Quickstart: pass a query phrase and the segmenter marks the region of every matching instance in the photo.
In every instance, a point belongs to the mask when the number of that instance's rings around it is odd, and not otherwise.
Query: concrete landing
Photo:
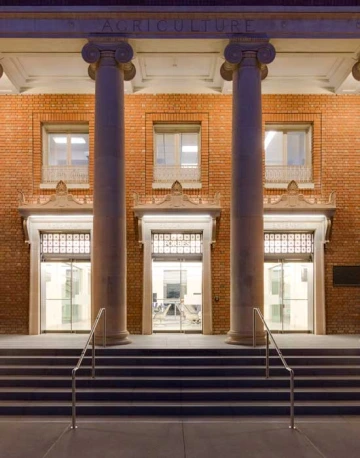
[[[138,349],[147,348],[237,348],[241,348],[241,346],[230,345],[225,343],[226,335],[212,335],[169,333],[162,334],[161,333],[149,335],[130,335],[131,345],[112,347],[113,348],[134,348]],[[32,336],[24,335],[0,335],[0,348],[77,348],[82,349],[87,341],[88,334],[61,334],[44,334]],[[273,334],[277,343],[280,348],[360,348],[360,335],[326,335],[298,334]]]

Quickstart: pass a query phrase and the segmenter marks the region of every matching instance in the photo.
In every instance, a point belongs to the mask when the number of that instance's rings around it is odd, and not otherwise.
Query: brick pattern
[[[212,295],[221,299],[213,304],[213,333],[224,333],[229,330],[230,288],[229,250],[230,246],[230,211],[232,104],[231,96],[215,95],[162,94],[158,95],[130,95],[125,97],[126,146],[128,283],[128,328],[131,333],[141,333],[142,301],[143,251],[137,240],[137,225],[132,212],[133,194],[161,196],[169,191],[152,189],[153,150],[152,122],[200,122],[202,127],[201,163],[203,189],[189,190],[189,194],[214,195],[216,191],[221,193],[222,214],[218,227],[217,242],[212,249]],[[304,194],[317,194],[325,197],[333,190],[337,192],[337,209],[334,221],[331,241],[325,248],[326,282],[326,313],[328,333],[360,333],[360,288],[332,286],[332,266],[337,265],[349,265],[360,264],[360,202],[359,182],[360,162],[360,140],[358,134],[358,119],[360,112],[360,100],[358,96],[306,95],[264,95],[263,100],[263,122],[312,122],[314,127],[313,138],[315,190],[305,190]],[[0,333],[28,334],[29,282],[29,248],[24,242],[21,220],[17,210],[19,189],[27,195],[40,194],[52,194],[53,190],[40,190],[41,168],[41,122],[63,123],[89,122],[90,140],[90,190],[74,190],[72,194],[80,196],[92,193],[93,177],[94,97],[90,95],[2,95],[0,99],[0,118],[2,153],[0,164],[0,174],[2,185],[0,192],[0,318]],[[273,189],[264,191],[268,195],[275,195],[284,191]]]

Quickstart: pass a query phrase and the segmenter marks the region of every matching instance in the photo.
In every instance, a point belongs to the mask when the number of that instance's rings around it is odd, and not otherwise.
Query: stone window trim
[[[93,185],[93,161],[94,139],[94,117],[93,112],[83,111],[85,112],[64,112],[52,111],[50,112],[39,112],[33,113],[33,186],[34,190],[38,189],[47,190],[52,190],[56,189],[58,178],[52,183],[42,183],[42,176],[43,158],[44,150],[43,146],[44,136],[44,126],[48,126],[55,129],[64,130],[62,129],[70,130],[74,127],[74,133],[77,133],[85,127],[89,134],[89,149],[88,178],[87,182],[75,183],[67,183],[68,189],[74,189],[83,190],[92,189]]]
[[[199,157],[200,177],[200,181],[182,182],[183,189],[202,189],[204,193],[208,193],[209,181],[209,113],[177,113],[167,112],[165,113],[146,113],[145,118],[145,133],[146,169],[145,190],[146,194],[151,194],[152,190],[171,189],[174,179],[171,177],[168,182],[158,182],[154,181],[155,156],[154,148],[155,136],[155,131],[154,126],[171,126],[178,127],[190,125],[199,127],[201,134],[199,134],[200,140],[200,153]]]
[[[320,190],[321,186],[321,174],[322,154],[321,150],[322,146],[322,140],[321,127],[322,121],[320,113],[264,113],[263,114],[263,136],[265,140],[265,133],[267,125],[274,125],[278,131],[282,125],[284,129],[298,127],[300,129],[303,127],[311,127],[311,162],[309,165],[311,168],[311,180],[298,183],[299,188],[305,190],[311,190],[315,189]],[[286,189],[290,181],[295,179],[291,177],[283,182],[267,182],[265,176],[265,147],[263,151],[264,177],[264,189]]]

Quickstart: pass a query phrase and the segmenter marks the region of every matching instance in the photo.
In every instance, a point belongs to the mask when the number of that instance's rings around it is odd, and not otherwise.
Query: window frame
[[[279,122],[265,121],[264,150],[264,161],[265,171],[267,167],[307,167],[311,169],[311,179],[308,181],[303,181],[298,183],[299,188],[314,188],[314,182],[313,170],[314,152],[313,142],[314,134],[314,122],[302,121]],[[305,132],[305,161],[304,165],[292,165],[288,164],[288,143],[287,134],[290,132]],[[267,163],[265,141],[267,131],[274,131],[283,133],[282,158],[282,164],[271,164]],[[286,181],[267,181],[265,173],[265,187],[270,188],[285,188],[288,184]]]
[[[89,135],[89,123],[70,124],[42,123],[42,165],[49,165],[48,162],[50,149],[49,142],[49,135],[54,134],[62,134],[67,137],[67,148],[66,165],[71,165],[71,143],[70,139],[72,134],[85,134]]]
[[[50,122],[41,122],[41,148],[42,152],[41,159],[41,168],[46,167],[63,167],[63,165],[49,165],[50,143],[50,134],[60,134],[67,137],[66,150],[66,162],[65,166],[71,167],[72,156],[71,143],[71,135],[78,134],[88,134],[88,141],[89,153],[87,165],[88,169],[88,178],[87,182],[75,183],[67,183],[68,188],[89,188],[89,182],[90,144],[89,121],[85,121],[81,122],[72,123]],[[57,183],[53,182],[44,182],[41,178],[40,188],[54,188]],[[66,176],[62,180],[66,182]],[[76,165],[72,166],[76,168]]]
[[[305,132],[306,136],[305,145],[305,166],[308,166],[312,164],[312,134],[313,128],[311,123],[306,123],[302,122],[296,123],[270,123],[266,122],[265,125],[265,133],[268,131],[274,131],[283,133],[284,137],[283,142],[282,161],[282,165],[286,166],[290,164],[287,163],[288,156],[287,143],[287,133],[297,131],[300,132]],[[264,146],[265,156],[265,166],[266,164],[266,150]]]
[[[197,143],[198,149],[197,166],[199,169],[201,162],[201,123],[179,123],[175,124],[171,123],[154,123],[153,128],[154,150],[153,159],[154,157],[154,165],[158,166],[157,161],[157,149],[156,151],[157,141],[156,143],[157,134],[173,134],[175,137],[174,145],[175,143],[174,166],[182,167],[187,168],[181,164],[181,134],[189,134],[193,133],[197,134],[198,141]],[[166,167],[166,164],[163,165]]]

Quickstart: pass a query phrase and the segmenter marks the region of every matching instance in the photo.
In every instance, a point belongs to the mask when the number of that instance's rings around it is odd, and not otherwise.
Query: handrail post
[[[92,337],[92,378],[95,378],[95,334],[93,334]]]
[[[253,312],[253,346],[255,349],[256,345],[256,310],[254,307]]]
[[[269,376],[269,334],[270,333],[266,332],[266,377],[268,380]]]
[[[281,351],[277,345],[275,340],[259,308],[253,308],[253,346],[256,347],[256,313],[258,314],[265,328],[266,332],[266,378],[270,378],[269,369],[269,340],[271,340],[276,350],[281,361],[285,368],[290,374],[290,424],[289,428],[296,429],[294,422],[294,409],[295,411],[294,402],[294,371],[289,367],[284,358]]]
[[[104,307],[103,312],[103,346],[105,349],[106,345],[106,310]]]
[[[92,378],[95,378],[95,330],[101,317],[102,312],[104,315],[104,320],[103,324],[104,328],[103,345],[106,348],[106,312],[105,308],[101,308],[94,322],[87,341],[82,352],[77,364],[72,371],[72,420],[71,429],[77,429],[76,422],[76,372],[79,368],[85,356],[86,352],[91,340],[92,340],[92,368],[91,370]]]
[[[76,423],[76,369],[73,369],[72,374],[72,424],[71,429],[75,429],[77,428]]]
[[[294,372],[292,369],[290,372],[290,429],[295,429],[294,422]]]

